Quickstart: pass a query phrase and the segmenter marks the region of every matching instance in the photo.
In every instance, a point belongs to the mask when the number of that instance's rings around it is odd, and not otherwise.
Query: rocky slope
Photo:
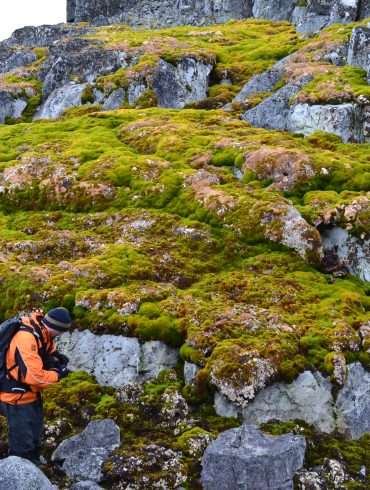
[[[288,22],[252,19],[205,27],[174,27],[154,31],[122,25],[94,26],[78,23],[20,29],[0,45],[0,319],[36,307],[66,306],[74,314],[76,330],[63,338],[59,347],[71,357],[72,375],[46,393],[46,455],[50,455],[62,441],[84,431],[91,420],[110,418],[121,428],[120,447],[75,447],[86,471],[79,474],[74,460],[54,459],[46,475],[61,488],[82,488],[90,473],[96,476],[89,488],[214,488],[214,469],[219,467],[217,454],[227,454],[228,468],[240,468],[234,460],[244,456],[251,437],[260,440],[265,465],[272,468],[269,438],[247,424],[254,423],[271,435],[297,434],[280,439],[284,454],[274,470],[290,469],[268,488],[367,488],[369,471],[369,421],[370,307],[370,210],[368,21],[330,26],[316,35],[303,36]],[[1,453],[6,451],[6,422],[1,418]],[[238,471],[235,482],[247,481],[254,473]],[[318,9],[319,1],[294,8]],[[19,469],[19,461],[5,460],[4,464]],[[296,443],[300,456],[290,458]],[[232,440],[241,442],[235,454]]]

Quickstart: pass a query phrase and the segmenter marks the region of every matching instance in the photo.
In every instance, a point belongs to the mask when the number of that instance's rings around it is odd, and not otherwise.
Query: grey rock
[[[274,437],[264,434],[252,425],[244,424],[243,426],[223,432],[205,451],[202,461],[203,470],[201,476],[202,485],[205,490],[263,490],[293,490],[293,476],[303,465],[306,443],[303,437],[290,434]]]
[[[199,101],[206,98],[209,80],[209,76],[212,69],[212,65],[204,62],[195,60],[191,58],[182,59],[174,66],[163,60],[159,60],[158,67],[152,77],[152,85],[158,99],[158,106],[165,108],[183,108],[186,104]]]
[[[243,119],[251,123],[253,126],[268,129],[282,130],[283,131],[288,129],[288,120],[290,112],[289,103],[292,97],[294,97],[309,80],[307,77],[305,80],[302,80],[296,84],[288,84],[279,89],[269,97],[253,108],[245,112],[241,117]]]
[[[331,393],[331,384],[329,379],[325,378],[319,373],[312,374],[309,370],[300,374],[298,378],[291,384],[282,383],[277,383],[267,388],[258,394],[253,402],[247,405],[243,410],[243,420],[248,423],[257,424],[265,423],[271,420],[287,421],[297,419],[305,420],[308,423],[313,424],[320,432],[331,433],[335,427],[335,414],[333,408],[333,401]]]
[[[82,332],[77,331],[64,334],[59,341],[58,348],[70,358],[69,368],[73,371],[82,369],[94,375],[101,385],[118,387],[128,382],[142,382],[156,377],[161,370],[172,368],[179,359],[179,350],[168,347],[161,341],[144,342],[141,346],[138,339],[119,336],[107,335],[97,336],[87,330]]]
[[[347,379],[343,388],[338,392],[337,403],[339,414],[339,419],[338,424],[339,428],[344,435],[353,439],[358,439],[364,434],[370,431],[370,373],[364,369],[360,363],[356,362],[348,366],[348,372]]]
[[[287,124],[286,126],[288,130],[297,133],[301,133],[306,136],[317,130],[329,132],[340,136],[344,142],[355,142],[360,143],[364,141],[363,114],[363,110],[358,104],[350,103],[336,105],[321,105],[295,104],[291,107],[286,120]]]
[[[261,92],[270,92],[286,71],[282,66],[281,68],[275,69],[273,68],[267,71],[260,74],[254,76],[247,82],[237,96],[232,100],[235,102],[243,101],[250,95],[254,93]]]
[[[214,23],[222,23],[232,19],[238,19],[251,17],[253,0],[180,0],[176,2],[172,0],[153,0],[149,2],[145,0],[111,0],[107,2],[103,0],[67,0],[67,9],[68,21],[80,22],[87,21],[100,25],[122,22],[131,25],[144,25],[151,28],[153,25],[167,27],[173,25],[208,25]]]
[[[360,67],[366,70],[370,69],[370,28],[362,27],[357,27],[353,29],[350,41],[348,55],[348,65]]]
[[[356,21],[357,18],[358,8],[360,0],[338,0],[334,1],[331,9],[330,14],[329,24],[333,24],[338,22],[341,23],[348,23]]]
[[[94,448],[102,448],[107,451],[110,451],[119,447],[120,445],[120,430],[113,420],[109,419],[104,419],[102,420],[94,420],[89,423],[84,431],[74,436],[64,440],[58,447],[52,456],[53,461],[65,460],[69,456],[76,452],[82,450],[90,450]]]
[[[35,54],[27,50],[10,49],[10,48],[0,46],[0,72],[4,73],[19,67],[26,66],[35,61],[36,61],[37,57]]]
[[[68,477],[75,480],[78,479],[84,479],[88,478],[95,482],[100,482],[103,478],[102,468],[109,455],[108,451],[106,449],[98,447],[99,448],[80,449],[68,456],[65,460],[62,467]]]
[[[44,474],[39,468],[29,461],[15,456],[11,456],[0,461],[0,488],[6,490],[55,490],[55,488]]]
[[[87,480],[88,481],[81,481],[77,482],[72,485],[71,484],[70,490],[103,490],[103,487],[99,486],[96,482]]]
[[[58,88],[54,90],[50,96],[38,109],[34,117],[34,120],[43,119],[56,119],[62,114],[65,109],[82,105],[81,97],[85,87],[85,84],[77,84]]]
[[[223,395],[218,391],[216,391],[214,399],[214,407],[217,415],[225,417],[238,417],[241,413],[241,408],[236,406],[232,403]]]
[[[196,374],[200,369],[196,364],[185,362],[184,365],[184,376],[185,384],[194,384],[195,382],[195,378]]]
[[[321,15],[317,13],[311,11],[306,7],[295,6],[291,17],[291,21],[296,27],[297,32],[309,34],[315,34],[328,25],[330,17],[329,15]]]
[[[4,124],[6,117],[13,118],[19,118],[24,110],[27,106],[27,102],[22,99],[16,99],[11,96],[7,91],[0,90],[0,124]]]
[[[133,82],[128,86],[127,91],[127,96],[128,102],[130,105],[134,105],[137,99],[148,89],[147,84],[145,80],[138,80],[137,82]]]
[[[289,19],[296,4],[296,0],[279,0],[275,1],[267,0],[255,0],[253,7],[253,16],[256,18],[260,18],[267,19],[275,21],[280,20],[287,20]]]
[[[70,84],[71,78],[76,77],[79,82],[94,82],[98,77],[113,73],[120,68],[128,66],[125,59],[125,53],[104,49],[101,43],[93,42],[87,39],[72,39],[66,41],[62,40],[49,48],[49,59],[40,78],[44,80],[43,91],[43,97],[46,98],[57,88]]]
[[[125,96],[126,96],[125,92],[121,87],[120,89],[114,90],[108,97],[105,101],[103,105],[102,110],[105,111],[117,109],[125,102]]]
[[[330,253],[332,257],[336,257],[338,261],[346,265],[348,272],[368,282],[370,281],[370,240],[368,239],[361,240],[351,235],[344,229],[337,227],[324,229],[321,234],[323,244],[324,254]]]
[[[64,37],[71,37],[92,32],[91,28],[84,28],[77,26],[73,26],[66,24],[58,24],[55,25],[28,26],[15,30],[11,36],[11,37],[1,43],[1,45],[8,46],[26,46],[34,48],[35,47],[46,47],[50,45],[55,41],[62,39]]]

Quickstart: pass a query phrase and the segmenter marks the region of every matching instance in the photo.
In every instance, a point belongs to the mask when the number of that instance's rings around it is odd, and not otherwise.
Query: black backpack
[[[15,379],[11,376],[10,372],[16,365],[9,370],[7,369],[6,362],[6,355],[13,337],[20,329],[29,331],[29,332],[34,334],[33,330],[22,323],[20,319],[16,317],[13,317],[0,324],[0,391],[5,392],[18,392],[22,393],[29,391],[29,387],[25,384]]]

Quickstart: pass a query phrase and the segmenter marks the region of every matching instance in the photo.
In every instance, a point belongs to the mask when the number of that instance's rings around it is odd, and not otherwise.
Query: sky
[[[2,4],[1,6],[0,25],[0,41],[8,38],[15,29],[22,27],[31,25],[54,24],[66,21],[66,6],[67,0],[0,0]]]

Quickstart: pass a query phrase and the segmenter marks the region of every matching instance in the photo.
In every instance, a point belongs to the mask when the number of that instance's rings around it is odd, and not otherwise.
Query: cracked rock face
[[[301,133],[307,136],[318,130],[329,132],[340,136],[345,143],[352,142],[356,142],[360,143],[364,142],[363,115],[362,109],[358,104],[347,103],[349,104],[331,105],[319,105],[295,104],[290,110],[287,121],[287,130],[297,133]]]
[[[34,120],[43,119],[56,119],[62,114],[65,109],[78,106],[82,104],[81,99],[85,86],[85,84],[78,84],[76,85],[71,85],[62,87],[55,89],[43,104],[39,108],[34,116]]]
[[[235,489],[246,490],[250,489],[257,490],[293,490],[293,476],[303,465],[306,443],[304,437],[290,434],[274,437],[264,434],[252,425],[246,424],[240,427],[223,432],[205,451],[202,461],[202,471],[201,482],[205,490],[226,490]]]
[[[182,109],[187,104],[201,100],[206,98],[209,80],[209,76],[212,69],[212,65],[189,58],[179,60],[175,67],[163,60],[159,61],[158,66],[152,79],[153,87],[158,99],[158,106],[164,108],[175,108]]]
[[[138,339],[111,335],[96,336],[89,331],[80,332],[67,333],[59,340],[58,348],[70,358],[69,368],[73,371],[82,369],[89,373],[94,374],[100,385],[118,387],[127,382],[141,382],[156,377],[161,370],[172,368],[177,362],[179,355],[178,350],[167,346],[161,341],[144,342],[141,346]]]

